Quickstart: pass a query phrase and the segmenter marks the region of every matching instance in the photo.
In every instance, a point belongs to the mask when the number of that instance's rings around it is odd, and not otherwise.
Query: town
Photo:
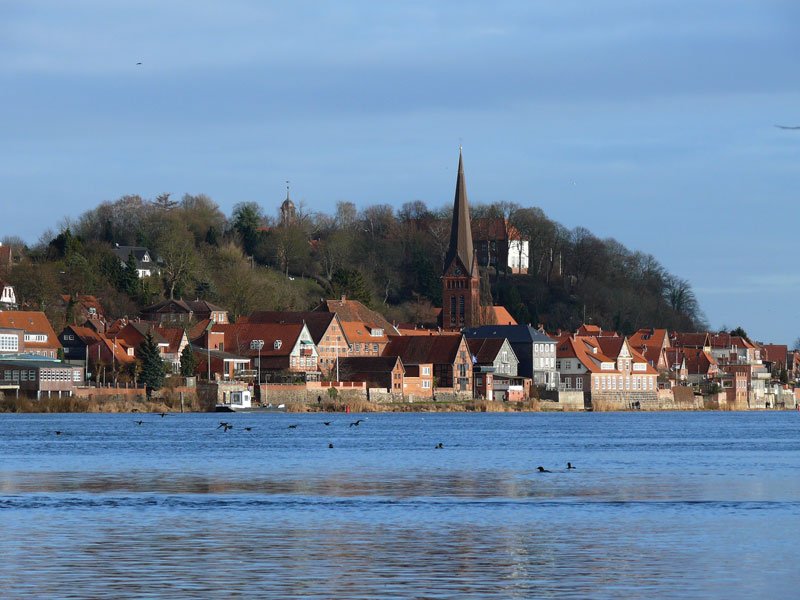
[[[91,294],[60,294],[56,307],[63,316],[64,327],[57,334],[44,311],[18,306],[14,285],[3,280],[0,307],[0,389],[7,398],[97,398],[159,396],[165,389],[200,398],[198,406],[237,409],[293,405],[307,410],[335,400],[341,408],[357,401],[374,409],[457,406],[474,409],[583,411],[606,410],[795,409],[799,403],[800,352],[785,345],[750,341],[744,331],[682,331],[660,327],[640,327],[626,335],[585,321],[573,330],[550,329],[543,323],[519,323],[505,307],[494,304],[485,291],[483,264],[512,273],[527,273],[530,263],[529,242],[504,219],[494,217],[476,227],[471,216],[462,159],[460,155],[451,223],[440,281],[441,307],[416,312],[414,321],[391,320],[359,299],[344,294],[322,300],[311,310],[256,310],[232,315],[228,308],[203,299],[185,300],[172,297],[181,280],[174,259],[168,267],[146,247],[115,244],[113,250],[120,270],[135,274],[133,283],[165,272],[170,297],[145,307],[135,316],[108,318],[101,299]],[[0,244],[1,272],[12,273],[19,261],[12,247]],[[288,193],[280,211],[284,224],[297,218],[297,210]],[[71,244],[69,235],[61,235],[64,246]]]

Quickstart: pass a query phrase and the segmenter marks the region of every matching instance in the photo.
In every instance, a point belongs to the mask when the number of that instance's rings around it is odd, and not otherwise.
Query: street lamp
[[[250,350],[258,350],[258,396],[259,402],[261,399],[261,366],[260,361],[261,355],[261,351],[264,345],[264,339],[257,339],[250,342]]]

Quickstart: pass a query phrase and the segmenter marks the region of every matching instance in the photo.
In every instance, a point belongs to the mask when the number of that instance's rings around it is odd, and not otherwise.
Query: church
[[[470,214],[465,181],[462,153],[460,149],[449,246],[444,262],[442,280],[442,296],[443,304],[439,319],[439,325],[442,329],[458,331],[467,328],[488,324],[517,324],[504,307],[481,306],[480,275],[472,237]]]

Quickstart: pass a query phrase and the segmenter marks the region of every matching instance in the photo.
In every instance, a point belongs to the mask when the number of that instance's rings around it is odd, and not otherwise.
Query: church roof
[[[452,220],[450,242],[445,261],[445,270],[449,267],[457,256],[466,270],[468,275],[472,275],[475,267],[473,243],[472,239],[468,201],[463,166],[463,159],[460,151]]]

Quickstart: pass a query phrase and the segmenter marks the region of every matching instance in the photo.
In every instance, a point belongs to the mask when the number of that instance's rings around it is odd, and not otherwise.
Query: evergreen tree
[[[195,371],[198,361],[191,347],[188,343],[181,352],[180,365],[180,371],[182,376],[187,377],[195,376]]]
[[[141,371],[140,380],[145,386],[147,395],[149,398],[153,390],[158,390],[163,386],[165,371],[164,364],[161,358],[157,345],[153,339],[152,333],[148,332],[143,341],[138,348],[141,365]]]
[[[140,286],[139,285],[138,266],[137,261],[132,251],[128,257],[124,267],[121,273],[121,283],[120,288],[132,298],[136,297],[139,291]]]

